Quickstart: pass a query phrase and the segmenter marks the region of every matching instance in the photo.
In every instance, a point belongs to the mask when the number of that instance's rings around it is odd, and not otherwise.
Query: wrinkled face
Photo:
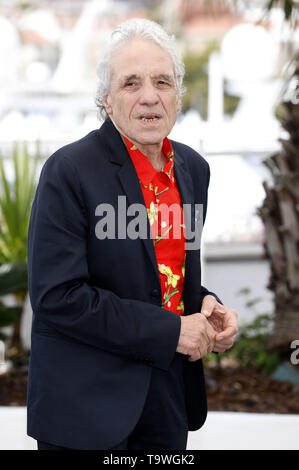
[[[109,94],[102,99],[107,112],[117,128],[121,132],[131,141],[142,146],[146,145],[161,144],[163,140],[170,132],[175,123],[179,109],[179,98],[176,90],[173,63],[169,54],[153,41],[137,38],[127,43],[113,54],[110,62],[111,72],[111,85]]]

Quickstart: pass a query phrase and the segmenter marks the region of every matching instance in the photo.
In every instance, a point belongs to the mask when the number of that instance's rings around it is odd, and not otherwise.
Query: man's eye
[[[158,85],[165,86],[169,86],[169,83],[165,81],[161,80],[159,80],[158,83]]]

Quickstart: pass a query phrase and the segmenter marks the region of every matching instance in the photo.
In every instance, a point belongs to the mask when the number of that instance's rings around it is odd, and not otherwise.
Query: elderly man
[[[157,23],[140,19],[125,22],[116,29],[98,67],[99,83],[96,102],[105,119],[103,125],[83,138],[60,149],[47,160],[42,170],[30,217],[28,252],[29,291],[33,312],[32,339],[28,391],[28,434],[38,440],[38,449],[186,449],[188,430],[198,430],[205,421],[207,409],[202,359],[209,351],[222,352],[232,346],[237,332],[236,311],[223,306],[218,297],[201,285],[200,247],[187,238],[197,224],[195,207],[202,208],[203,220],[206,213],[209,167],[206,161],[192,149],[167,137],[175,123],[181,102],[184,66],[173,41]],[[133,218],[138,208],[141,217]],[[175,206],[176,212],[164,210]],[[189,207],[190,218],[183,206]],[[145,209],[145,224],[141,208]]]

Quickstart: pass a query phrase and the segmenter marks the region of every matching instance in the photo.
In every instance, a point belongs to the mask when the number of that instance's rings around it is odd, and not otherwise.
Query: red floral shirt
[[[185,268],[185,235],[183,214],[180,196],[174,176],[173,165],[174,167],[174,155],[171,143],[168,138],[164,138],[162,150],[167,160],[163,168],[159,171],[156,170],[146,156],[132,143],[125,136],[121,135],[134,165],[141,186],[150,224],[160,279],[162,294],[162,307],[175,313],[182,315],[184,311],[184,306],[182,296],[184,284]],[[168,207],[175,203],[175,210],[169,212]]]

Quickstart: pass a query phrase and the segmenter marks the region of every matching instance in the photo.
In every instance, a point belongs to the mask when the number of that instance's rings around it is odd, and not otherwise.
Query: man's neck
[[[166,162],[166,159],[162,151],[163,143],[159,144],[147,145],[141,145],[135,142],[133,142],[136,146],[148,159],[151,163],[154,168],[159,171],[163,167]]]

